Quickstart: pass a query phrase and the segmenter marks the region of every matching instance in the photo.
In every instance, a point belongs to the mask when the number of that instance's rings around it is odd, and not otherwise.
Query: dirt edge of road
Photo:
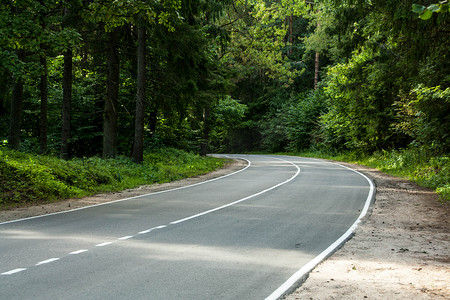
[[[450,260],[449,243],[450,245],[449,203],[439,203],[436,194],[409,181],[391,176],[370,168],[352,164],[339,163],[365,174],[376,183],[376,197],[370,215],[358,226],[353,237],[331,256],[316,267],[302,284],[289,295],[285,296],[286,300],[302,299],[450,299]],[[0,222],[3,222],[89,206],[194,184],[226,175],[243,168],[248,163],[240,160],[235,160],[224,168],[207,174],[169,183],[144,186],[115,193],[102,194],[78,199],[70,199],[59,202],[0,211]]]

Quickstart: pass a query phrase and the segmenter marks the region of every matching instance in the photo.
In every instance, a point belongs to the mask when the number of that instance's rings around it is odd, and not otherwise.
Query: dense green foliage
[[[448,50],[450,46],[449,25],[450,13],[444,10],[427,21],[419,19],[412,9],[412,2],[380,1],[372,4],[366,1],[325,1],[318,1],[310,23],[317,25],[313,32],[297,42],[304,45],[303,59],[309,58],[312,52],[319,51],[321,59],[321,84],[317,90],[307,93],[295,93],[295,86],[286,91],[281,105],[277,97],[271,97],[270,103],[277,107],[278,113],[267,112],[261,119],[264,125],[261,133],[262,145],[265,150],[299,150],[311,148],[330,152],[355,151],[366,154],[384,150],[404,148],[412,145],[416,148],[427,148],[432,155],[449,154],[449,69]],[[311,126],[298,126],[298,122],[308,122]],[[300,112],[296,107],[303,107]]]
[[[300,65],[302,72],[294,77],[297,84],[286,86],[282,80],[274,80],[267,76],[260,76],[241,80],[236,91],[249,109],[243,124],[246,136],[252,139],[249,144],[241,141],[239,150],[288,151],[312,150],[316,153],[340,154],[342,159],[350,157],[366,157],[359,161],[408,178],[439,191],[444,199],[448,199],[448,163],[450,131],[450,67],[448,58],[450,45],[449,25],[450,15],[447,4],[439,4],[440,9],[426,1],[418,4],[423,8],[438,13],[418,17],[413,1],[343,1],[319,0],[308,14],[295,18],[294,27],[302,29],[300,35],[294,30],[294,51],[286,56],[294,68]],[[320,86],[312,91],[311,58],[314,52],[320,53]],[[302,17],[311,27],[302,28]]]
[[[145,154],[143,164],[134,164],[130,158],[124,157],[119,157],[115,159],[102,159],[97,157],[83,158],[76,158],[69,160],[62,160],[55,157],[30,154],[0,148],[0,207],[9,207],[27,204],[49,202],[70,197],[78,197],[106,191],[117,191],[146,184],[167,182],[201,174],[209,172],[222,166],[224,161],[211,157],[203,157],[171,148],[162,148]]]
[[[205,125],[204,110],[214,110],[220,99],[227,97],[228,84],[227,71],[217,59],[220,45],[227,40],[227,33],[213,22],[223,14],[223,10],[228,1],[200,0],[170,0],[158,1],[132,0],[107,2],[97,1],[23,1],[4,1],[0,6],[0,82],[0,138],[12,148],[24,151],[38,152],[43,128],[41,121],[46,119],[48,127],[44,133],[48,140],[46,151],[56,154],[60,152],[63,115],[61,109],[64,102],[65,58],[68,49],[72,54],[73,78],[71,82],[69,157],[77,157],[101,154],[104,146],[105,124],[113,123],[110,134],[117,137],[112,153],[129,155],[134,145],[134,124],[136,113],[137,65],[137,50],[138,46],[137,15],[142,14],[141,20],[146,32],[146,67],[147,79],[145,83],[145,144],[161,143],[198,151],[204,135]],[[42,111],[43,93],[47,93],[48,111]],[[47,77],[47,89],[40,86],[43,76]],[[11,128],[18,136],[13,141],[20,140],[20,144],[13,143]],[[20,83],[23,93],[16,93],[15,88]],[[19,114],[13,108],[18,106]]]
[[[390,174],[412,180],[423,186],[436,190],[440,196],[440,199],[444,201],[450,201],[450,160],[448,156],[432,156],[419,150],[413,149],[397,150],[389,152],[382,152],[376,153],[372,156],[364,159],[360,159],[359,163],[373,167]]]
[[[385,151],[376,152],[371,155],[362,155],[348,152],[332,155],[328,152],[315,151],[301,152],[291,152],[286,154],[292,155],[342,161],[363,165],[378,169],[385,173],[411,180],[423,186],[437,191],[441,201],[450,201],[450,160],[448,156],[433,156],[425,151],[418,149],[408,148],[410,149]]]
[[[408,166],[416,166],[407,174],[432,174],[422,170],[446,170],[445,163],[450,151],[450,59],[450,15],[448,1],[340,0],[297,1],[281,0],[140,0],[104,1],[8,0],[0,3],[0,141],[9,148],[31,153],[48,153],[66,158],[100,156],[105,158],[131,156],[137,163],[144,148],[174,147],[197,153],[257,151],[317,151],[334,155],[341,153],[369,157],[390,161],[395,157],[402,161],[405,152],[414,161],[408,161]],[[419,180],[428,186],[445,190],[446,176],[437,184],[428,184],[435,179]]]

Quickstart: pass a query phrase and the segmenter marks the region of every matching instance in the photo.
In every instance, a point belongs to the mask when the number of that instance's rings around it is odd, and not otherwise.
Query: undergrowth
[[[288,153],[294,155],[327,159],[342,161],[364,165],[370,167],[375,168],[385,173],[404,178],[413,181],[422,186],[435,190],[439,195],[440,201],[446,202],[450,201],[450,157],[447,155],[434,156],[425,149],[421,148],[413,147],[408,149],[377,152],[371,155],[364,155],[352,153],[344,153],[333,155],[321,152]]]
[[[134,164],[130,158],[121,156],[114,159],[104,159],[96,157],[88,158],[78,158],[66,161],[55,157],[31,154],[8,150],[0,147],[0,208],[7,208],[39,203],[50,202],[66,198],[86,196],[101,192],[112,192],[147,184],[168,182],[209,172],[223,166],[223,160],[211,157],[203,157],[171,148],[164,148],[145,153],[143,164]]]

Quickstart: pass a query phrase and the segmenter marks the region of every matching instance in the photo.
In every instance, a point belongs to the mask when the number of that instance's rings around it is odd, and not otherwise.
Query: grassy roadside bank
[[[357,155],[353,153],[345,153],[336,155],[332,155],[320,152],[283,153],[281,154],[327,159],[352,163],[358,164],[374,168],[391,175],[404,178],[413,181],[422,186],[435,190],[439,195],[441,201],[446,202],[450,201],[450,157],[446,155],[440,156],[432,156],[424,151],[413,149],[403,149],[405,150],[386,151],[378,152],[369,156],[365,155]]]
[[[162,183],[207,173],[223,166],[224,161],[220,159],[211,157],[203,157],[171,148],[165,148],[147,152],[144,156],[144,161],[142,165],[135,164],[128,157],[120,157],[113,159],[102,159],[97,157],[87,158],[79,158],[66,161],[55,157],[38,155],[13,151],[0,147],[0,209],[5,209],[41,203],[47,203],[67,198],[87,196],[102,192],[111,192],[136,187],[140,185],[156,183]]]

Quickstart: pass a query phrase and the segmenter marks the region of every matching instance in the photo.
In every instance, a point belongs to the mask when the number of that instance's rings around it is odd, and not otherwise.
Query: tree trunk
[[[210,108],[208,107],[209,108],[205,108],[203,116],[204,125],[203,132],[203,140],[201,144],[200,155],[202,156],[206,156],[209,150],[209,136],[210,128],[209,124],[210,112]]]
[[[319,52],[316,52],[315,55],[315,71],[314,84],[314,88],[316,91],[318,87],[319,75],[319,59],[320,57]],[[320,29],[321,24],[319,22],[317,25],[318,30],[319,29]],[[317,10],[318,14],[320,11],[321,10]]]
[[[314,85],[314,86],[315,91],[318,87],[319,73],[319,52],[316,52],[315,55],[315,68]]]
[[[46,55],[42,54],[40,58],[40,62],[42,67],[43,67],[44,71],[40,78],[40,96],[41,100],[40,109],[40,154],[47,154],[47,143],[48,123],[47,119],[48,105],[48,72]]]
[[[105,105],[104,110],[103,146],[103,157],[115,157],[117,154],[117,109],[119,93],[119,53],[118,48],[119,32],[119,28],[115,28],[109,35],[108,55],[107,62],[107,88]]]
[[[20,143],[20,136],[22,116],[23,91],[24,84],[22,78],[14,78],[12,94],[11,102],[10,123],[8,139],[8,145],[10,149],[18,150]],[[22,50],[18,50],[17,54],[20,60],[24,60],[24,54]]]
[[[73,55],[72,50],[69,50],[64,53],[64,60],[63,83],[63,92],[62,115],[62,119],[61,142],[61,148],[60,157],[66,160],[69,156],[69,152],[70,148],[69,142],[71,131],[71,113],[72,91],[72,59]]]
[[[4,84],[0,88],[0,117],[2,117],[6,115],[7,111],[5,105],[5,100],[6,100],[4,96],[9,92],[9,87],[6,81],[6,78],[1,78]]]
[[[134,144],[132,158],[135,163],[142,163],[143,159],[143,148],[144,126],[144,109],[145,95],[146,73],[146,63],[145,59],[146,57],[146,32],[145,28],[141,22],[138,29],[137,71],[137,94],[136,101],[135,124],[135,129]]]

